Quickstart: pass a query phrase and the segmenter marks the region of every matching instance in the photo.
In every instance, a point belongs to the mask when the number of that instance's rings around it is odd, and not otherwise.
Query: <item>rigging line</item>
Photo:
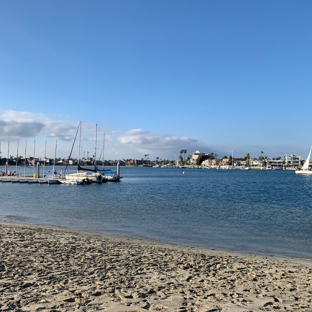
[[[73,151],[74,146],[77,136],[79,129],[81,125],[81,121],[80,121],[78,126],[74,140],[72,146],[70,153],[69,157],[68,155],[68,160],[64,170],[65,173],[72,153]]]

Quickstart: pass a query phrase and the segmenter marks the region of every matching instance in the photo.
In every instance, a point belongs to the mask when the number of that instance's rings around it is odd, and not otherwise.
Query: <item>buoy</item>
[[[183,173],[184,174],[185,174],[184,170]]]

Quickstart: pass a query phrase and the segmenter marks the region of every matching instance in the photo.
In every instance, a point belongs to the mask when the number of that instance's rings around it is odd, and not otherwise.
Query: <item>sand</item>
[[[0,222],[0,311],[182,311],[312,311],[312,264],[310,260],[259,256],[194,248],[92,233],[76,231],[55,227],[48,227],[4,222]]]

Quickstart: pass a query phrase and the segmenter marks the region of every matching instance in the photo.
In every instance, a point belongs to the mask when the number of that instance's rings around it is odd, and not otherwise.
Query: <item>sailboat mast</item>
[[[104,170],[105,158],[105,153],[104,155],[105,151],[105,133],[104,131],[103,140],[103,168]]]
[[[17,150],[16,163],[16,174],[18,170],[18,153],[19,141],[17,141]]]
[[[68,155],[68,160],[64,170],[64,172],[66,172],[69,161],[71,158],[71,157],[73,150],[74,146],[78,133],[80,126],[81,125],[79,121],[79,125],[78,125],[74,140],[72,146],[70,153],[69,157]]]
[[[27,145],[27,139],[25,142],[25,148],[24,163],[24,178],[26,175],[26,164],[27,158],[26,160],[27,155],[26,157]]]
[[[9,161],[9,151],[10,141],[8,141],[8,151],[7,160],[6,171],[6,175],[8,175]]]
[[[45,140],[45,152],[44,161],[44,165],[43,176],[45,176],[45,171],[46,157],[46,150],[47,140]]]
[[[34,154],[33,167],[33,175],[35,172],[35,142],[36,142],[34,139]]]
[[[94,162],[94,168],[96,171],[96,157],[97,143],[97,125],[96,123],[96,127],[95,140],[95,147]]]
[[[81,130],[82,132],[81,127],[82,122],[80,120],[80,128],[79,139],[78,154],[78,166],[80,163],[80,158],[81,144]]]
[[[53,172],[53,177],[55,177],[55,172],[56,158],[57,145],[57,141],[56,139],[55,151],[54,156],[53,169],[52,168]]]

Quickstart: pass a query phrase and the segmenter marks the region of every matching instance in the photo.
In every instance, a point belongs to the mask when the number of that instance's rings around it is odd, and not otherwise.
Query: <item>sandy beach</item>
[[[94,233],[74,231],[68,229],[4,222],[0,222],[0,311],[184,311],[312,311],[312,261],[305,259],[294,259],[262,256],[193,248]]]

